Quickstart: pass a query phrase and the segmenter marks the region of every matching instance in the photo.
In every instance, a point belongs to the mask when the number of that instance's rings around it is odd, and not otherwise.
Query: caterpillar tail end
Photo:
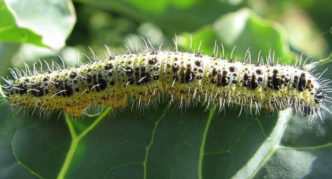
[[[0,84],[0,95],[5,98],[6,98],[6,96],[2,88],[1,82]]]

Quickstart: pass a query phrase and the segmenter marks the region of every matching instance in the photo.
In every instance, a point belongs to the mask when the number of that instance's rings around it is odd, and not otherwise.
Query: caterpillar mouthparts
[[[149,103],[154,99],[164,94],[170,95],[172,100],[178,100],[181,104],[190,102],[194,98],[202,99],[209,104],[216,103],[221,110],[226,104],[234,103],[252,108],[259,112],[262,107],[271,112],[292,107],[295,112],[311,116],[320,116],[321,110],[329,111],[324,102],[332,98],[326,96],[328,80],[321,80],[306,71],[294,66],[263,64],[248,64],[195,53],[172,51],[157,51],[149,50],[140,53],[112,56],[108,59],[89,63],[76,67],[52,70],[48,67],[48,72],[39,72],[34,68],[31,72],[26,65],[26,71],[15,69],[10,70],[15,80],[4,80],[8,85],[2,86],[9,102],[13,107],[36,108],[43,110],[61,109],[75,117],[80,116],[85,108],[92,104],[99,104],[116,107],[125,106],[128,97],[132,97],[143,103]]]

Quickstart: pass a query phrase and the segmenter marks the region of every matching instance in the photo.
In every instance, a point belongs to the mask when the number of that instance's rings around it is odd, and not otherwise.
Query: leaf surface
[[[0,0],[0,41],[20,43],[27,43],[37,45],[43,47],[48,47],[54,49],[58,49],[65,45],[65,41],[71,31],[76,20],[75,13],[71,1],[62,0],[58,1],[44,0],[46,1],[32,0],[27,1],[13,0]]]

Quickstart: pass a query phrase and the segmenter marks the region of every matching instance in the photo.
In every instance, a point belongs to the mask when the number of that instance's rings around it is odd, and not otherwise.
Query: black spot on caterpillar
[[[76,67],[53,70],[49,68],[47,72],[38,72],[34,68],[31,73],[27,65],[25,71],[16,69],[10,70],[14,80],[3,79],[8,85],[2,86],[9,102],[13,107],[34,108],[45,110],[61,109],[75,117],[80,116],[85,108],[93,104],[99,104],[116,107],[125,106],[128,98],[134,98],[144,103],[149,103],[161,95],[170,95],[172,100],[178,100],[181,104],[188,103],[195,98],[202,99],[209,104],[216,103],[220,110],[227,104],[234,103],[241,105],[241,110],[244,105],[259,111],[262,107],[271,112],[288,108],[293,108],[295,112],[311,116],[319,116],[322,110],[330,111],[325,105],[331,98],[325,94],[331,90],[326,87],[330,80],[323,80],[307,71],[295,66],[291,66],[267,63],[250,64],[194,53],[174,51],[161,51],[148,50],[139,53],[111,56],[105,60],[93,62]]]

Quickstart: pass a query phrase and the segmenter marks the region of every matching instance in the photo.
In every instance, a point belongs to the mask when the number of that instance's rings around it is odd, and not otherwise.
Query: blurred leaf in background
[[[72,3],[65,1],[57,1],[47,0],[43,1],[35,0],[24,1],[14,0],[8,0],[6,1],[0,0],[0,10],[1,16],[0,23],[0,40],[3,41],[34,44],[35,45],[57,49],[65,45],[65,41],[71,31],[76,20]]]
[[[206,110],[204,104],[198,104],[181,110],[175,105],[169,106],[168,101],[164,100],[154,108],[142,109],[127,107],[123,109],[116,109],[96,107],[100,113],[93,109],[87,111],[96,115],[82,117],[79,121],[56,111],[48,115],[32,114],[32,111],[20,112],[12,111],[7,103],[0,105],[0,178],[153,178],[304,178],[331,178],[332,142],[331,126],[331,114],[323,113],[323,121],[309,122],[307,118],[295,116],[288,110],[270,115],[263,110],[260,115],[252,115],[246,110],[238,119],[239,106],[231,106],[220,112],[213,106]],[[260,50],[263,57],[268,56],[269,52],[274,53],[281,63],[292,63],[303,54],[304,58],[312,55],[314,60],[319,60],[327,57],[332,50],[331,16],[332,4],[328,0],[272,1],[254,0],[250,1],[234,0],[186,0],[182,1],[164,0],[159,1],[133,0],[77,0],[74,5],[69,1],[14,1],[0,1],[0,42],[17,42],[17,45],[5,43],[0,44],[0,64],[2,75],[8,76],[8,67],[22,67],[23,62],[31,64],[40,58],[45,59],[59,60],[56,55],[61,55],[67,64],[75,64],[78,60],[87,61],[87,56],[92,56],[89,46],[100,59],[107,58],[107,51],[103,44],[108,45],[114,55],[127,52],[125,46],[133,46],[139,49],[146,49],[142,37],[149,39],[156,48],[163,43],[166,49],[174,49],[173,42],[175,33],[181,50],[190,50],[190,38],[193,37],[193,50],[197,51],[201,41],[202,53],[212,55],[215,42],[224,44],[226,57],[230,59],[232,48],[237,46],[232,57],[242,61],[249,47],[254,63]],[[311,64],[319,70],[332,67],[331,60],[326,60]],[[332,79],[332,70],[325,73],[325,78]],[[73,30],[76,17],[77,21]]]

